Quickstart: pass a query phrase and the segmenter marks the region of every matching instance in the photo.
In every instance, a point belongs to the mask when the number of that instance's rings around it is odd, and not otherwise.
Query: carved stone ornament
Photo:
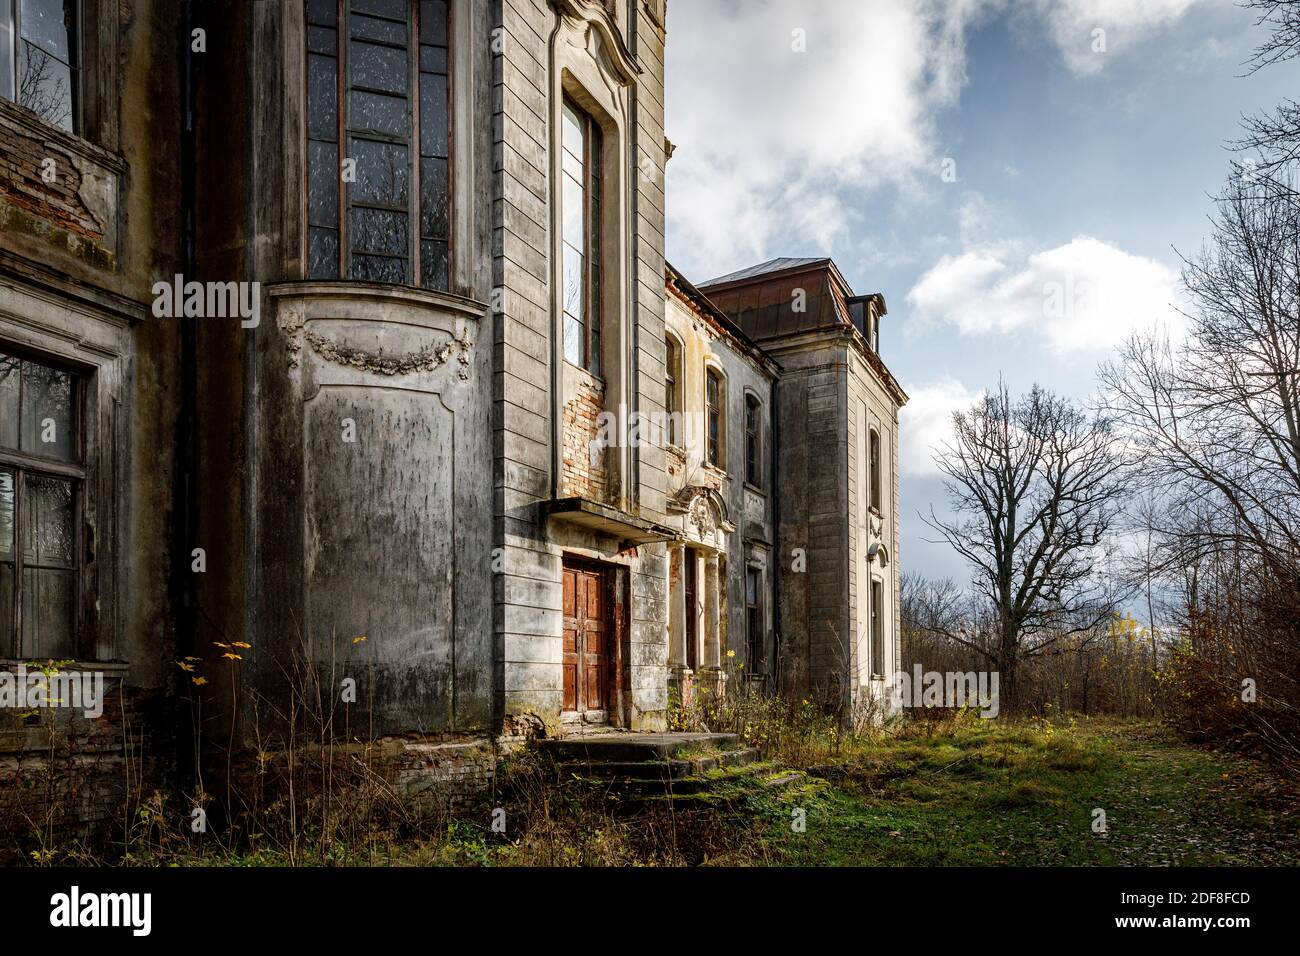
[[[552,0],[573,33],[587,35],[587,45],[604,70],[611,75],[618,86],[629,86],[641,71],[625,42],[619,24],[622,18],[620,0]]]
[[[458,346],[459,376],[463,381],[469,378],[469,356],[472,345],[467,330],[462,332],[461,336],[438,345],[430,345],[416,351],[397,355],[387,355],[345,345],[327,336],[308,330],[304,334],[304,338],[316,353],[327,361],[379,375],[394,376],[433,371],[448,361]]]
[[[705,496],[701,495],[694,498],[689,506],[688,519],[700,538],[707,538],[712,536],[716,530],[717,524]]]

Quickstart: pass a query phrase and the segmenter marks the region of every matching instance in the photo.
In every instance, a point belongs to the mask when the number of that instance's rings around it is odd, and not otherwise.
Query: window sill
[[[732,478],[725,468],[709,462],[705,462],[701,465],[707,473],[729,482]]]
[[[351,298],[385,300],[399,300],[410,304],[433,306],[459,314],[467,318],[480,319],[487,316],[488,304],[456,294],[410,286],[345,279],[307,280],[278,283],[265,287],[271,298]]]
[[[580,365],[575,364],[566,358],[564,362],[566,370],[574,374],[583,378],[592,384],[603,388],[605,385],[605,381],[602,377],[597,375]]]
[[[745,489],[751,491],[755,494],[761,497],[766,497],[767,493],[763,488],[747,480],[744,483]]]

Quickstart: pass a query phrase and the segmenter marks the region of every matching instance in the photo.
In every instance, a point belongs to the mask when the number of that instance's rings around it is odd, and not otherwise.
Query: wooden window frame
[[[676,417],[680,412],[679,390],[681,386],[682,354],[682,345],[672,333],[665,333],[665,411],[667,424],[666,439],[669,445],[676,446],[678,442]]]
[[[767,663],[765,653],[766,636],[764,622],[765,611],[763,597],[764,576],[762,567],[754,564],[747,564],[745,568],[745,585],[746,634],[747,652],[750,659],[747,665],[752,677],[764,677],[767,672]],[[754,580],[754,603],[750,603],[749,586],[751,574]]]
[[[880,432],[873,426],[868,429],[869,502],[871,510],[878,515],[883,515],[882,446]]]
[[[870,592],[871,596],[870,617],[871,646],[870,651],[872,677],[878,677],[884,676],[884,655],[883,620],[882,607],[884,599],[884,585],[881,579],[873,577],[870,582]]]
[[[747,391],[745,398],[745,482],[755,488],[762,489],[763,485],[762,477],[763,473],[762,404],[758,397]]]
[[[65,128],[31,111],[48,125],[72,135],[84,138],[86,125],[84,104],[85,72],[85,10],[86,0],[72,0],[74,7],[73,35],[69,44],[69,62],[65,64],[69,71],[70,87],[70,130]],[[24,41],[21,37],[23,0],[0,0],[0,5],[8,4],[10,28],[9,54],[11,58],[11,78],[13,85],[13,97],[4,97],[14,104],[22,106],[18,99],[21,82],[21,73],[19,51]]]
[[[90,373],[5,344],[2,348],[4,354],[63,372],[71,376],[73,426],[76,461],[71,462],[0,446],[0,469],[8,469],[14,474],[13,489],[13,619],[0,624],[0,628],[10,628],[7,635],[0,629],[0,659],[23,660],[33,657],[21,647],[23,620],[23,572],[25,565],[23,558],[23,513],[27,496],[26,482],[29,477],[47,477],[70,481],[73,488],[73,632],[70,639],[70,657],[74,660],[88,660],[83,643],[85,597],[83,593],[86,572],[84,528],[87,495],[91,486],[85,439],[86,394]],[[19,406],[21,410],[25,384],[19,375]],[[18,424],[21,444],[21,411]]]
[[[424,289],[421,224],[424,199],[421,177],[421,113],[420,0],[408,0],[407,39],[405,49],[408,59],[409,134],[404,144],[407,150],[408,202],[403,212],[407,215],[407,260],[409,267],[409,281],[400,285]],[[342,179],[341,166],[349,151],[349,91],[374,92],[351,84],[349,56],[351,0],[336,0],[335,94],[337,203],[336,231],[338,238],[337,276],[315,281],[367,281],[352,277],[353,250],[350,239],[351,185]],[[455,285],[455,193],[454,186],[455,133],[454,116],[455,96],[455,0],[446,0],[447,63],[446,67],[447,109],[447,287],[430,290],[450,293]],[[303,275],[311,280],[309,159],[310,151],[310,64],[308,0],[301,0],[304,6],[303,55],[303,146],[302,209]],[[391,142],[380,134],[366,133],[360,137],[369,142]],[[364,42],[396,49],[391,43],[367,38]],[[398,23],[382,15],[365,12],[364,16]],[[363,203],[357,208],[395,208]]]
[[[726,417],[725,413],[726,391],[726,379],[719,370],[707,365],[705,372],[705,463],[724,471],[726,467]],[[710,387],[716,382],[716,395],[710,396]]]

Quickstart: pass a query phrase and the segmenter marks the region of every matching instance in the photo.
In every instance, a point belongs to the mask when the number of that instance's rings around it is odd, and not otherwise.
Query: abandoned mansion
[[[180,786],[205,752],[273,750],[302,728],[307,701],[341,738],[385,739],[407,770],[454,765],[454,748],[572,734],[602,725],[634,732],[666,730],[674,710],[717,695],[790,693],[852,708],[880,701],[898,655],[898,411],[907,398],[879,355],[884,296],[856,293],[830,258],[780,258],[701,282],[665,261],[665,0],[286,0],[213,4],[172,0],[8,0],[0,3],[0,642],[0,668],[103,674],[102,714],[57,707],[53,722],[0,700],[0,827],[35,791],[25,784],[57,742],[100,782],[78,791],[81,818],[116,813],[126,787]]]

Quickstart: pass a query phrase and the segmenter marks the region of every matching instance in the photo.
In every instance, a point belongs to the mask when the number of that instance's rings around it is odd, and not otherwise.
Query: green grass
[[[509,833],[493,834],[487,826],[491,804],[467,807],[453,819],[419,836],[380,832],[363,844],[329,843],[321,848],[305,833],[301,865],[567,866],[572,865],[803,865],[807,866],[1016,865],[1300,865],[1300,790],[1276,772],[1242,756],[1189,746],[1155,724],[1109,720],[1049,722],[984,721],[973,718],[941,725],[907,724],[898,732],[833,745],[814,739],[797,741],[789,759],[818,761],[797,771],[773,757],[750,766],[719,768],[704,774],[705,787],[632,803],[601,785],[529,775],[527,760],[518,767],[532,784],[527,800],[508,788],[497,797],[510,815]],[[142,854],[133,861],[181,865],[277,866],[289,862],[281,851]],[[1105,811],[1106,832],[1093,829],[1096,809]]]
[[[1294,865],[1300,861],[1300,812],[1295,791],[1284,787],[1274,775],[1247,759],[1189,747],[1149,724],[1100,722],[1053,728],[1049,725],[976,721],[936,736],[888,739],[847,754],[821,772],[833,780],[807,807],[807,831],[796,833],[777,809],[769,810],[763,836],[782,863],[810,865]],[[1094,832],[1094,810],[1105,811],[1106,833]]]

